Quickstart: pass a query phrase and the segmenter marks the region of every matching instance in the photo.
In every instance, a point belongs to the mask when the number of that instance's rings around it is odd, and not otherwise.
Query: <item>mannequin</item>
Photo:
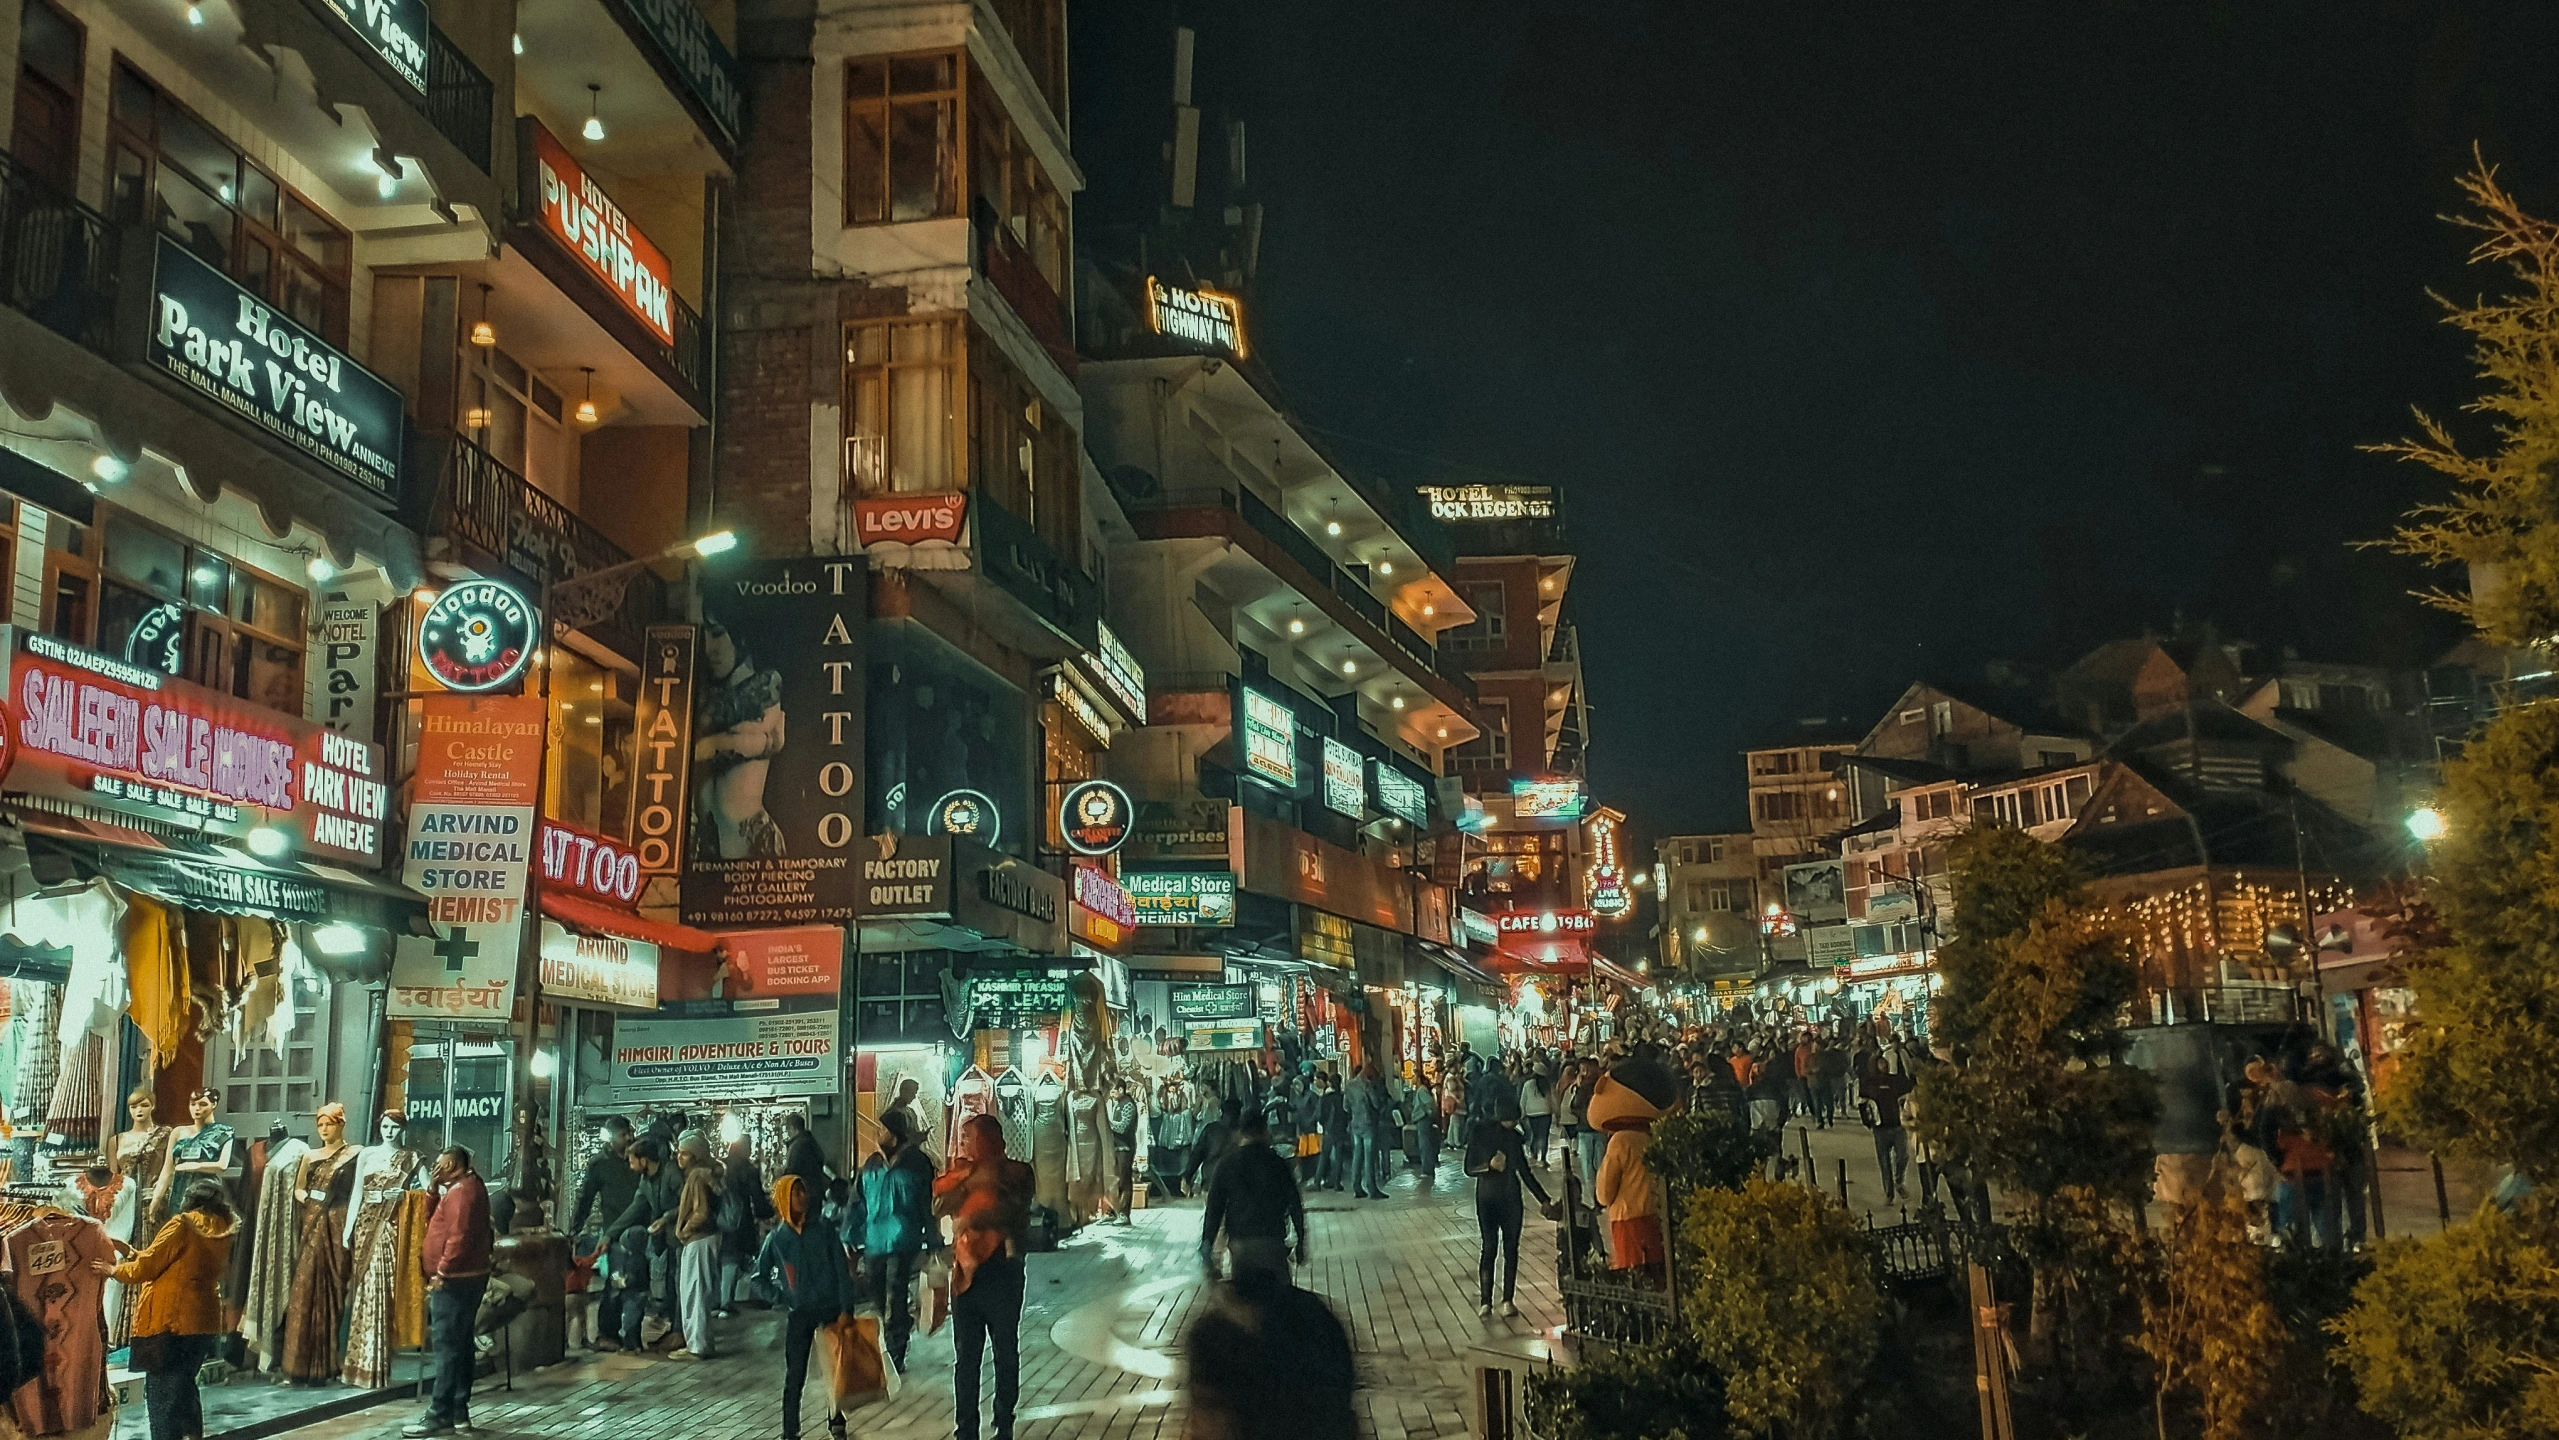
[[[1112,1031],[1101,981],[1088,973],[1074,977],[1058,1053],[1064,1070],[1065,1190],[1069,1222],[1079,1226],[1090,1221],[1117,1189],[1116,1156],[1104,1123],[1104,1098],[1118,1078],[1113,1060]]]
[[[109,1138],[101,1157],[115,1187],[106,1223],[110,1238],[139,1249],[156,1234],[160,1216],[155,1186],[165,1172],[171,1137],[170,1128],[157,1122],[155,1097],[149,1087],[138,1087],[128,1095],[126,1104],[131,1123],[127,1129]],[[103,1304],[110,1350],[126,1344],[135,1289],[111,1278],[106,1284]]]
[[[299,1234],[295,1190],[301,1163],[310,1148],[290,1135],[284,1122],[276,1121],[265,1140],[252,1143],[243,1196],[255,1209],[244,1210],[243,1225],[233,1244],[235,1287],[241,1309],[239,1326],[258,1370],[273,1371],[281,1367],[286,1313],[295,1266]]]
[[[209,1088],[195,1091],[189,1098],[189,1123],[176,1127],[151,1197],[155,1213],[167,1214],[169,1197],[197,1178],[217,1179],[231,1193],[236,1207],[239,1201],[235,1180],[238,1169],[238,1144],[232,1127],[217,1122],[218,1094]]]
[[[340,1364],[339,1336],[348,1298],[348,1256],[343,1238],[353,1193],[357,1150],[345,1142],[345,1107],[332,1101],[313,1117],[319,1144],[300,1157],[291,1193],[295,1247],[287,1308],[275,1323],[283,1329],[282,1368],[289,1378],[312,1383],[336,1378]]]
[[[378,1120],[377,1143],[361,1151],[354,1165],[354,1198],[345,1222],[344,1242],[350,1256],[347,1309],[349,1318],[342,1379],[361,1388],[377,1388],[389,1383],[404,1281],[415,1266],[402,1266],[400,1256],[417,1240],[419,1219],[408,1214],[407,1195],[422,1190],[421,1158],[406,1146],[407,1118],[404,1112],[388,1111]]]

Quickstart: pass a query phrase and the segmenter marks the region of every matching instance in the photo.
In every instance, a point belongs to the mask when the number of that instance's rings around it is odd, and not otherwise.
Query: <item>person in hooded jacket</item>
[[[802,1395],[806,1384],[810,1351],[815,1338],[854,1302],[848,1258],[838,1235],[814,1214],[814,1200],[800,1175],[786,1172],[777,1178],[770,1193],[778,1222],[765,1236],[753,1268],[753,1288],[785,1314],[785,1370],[782,1409],[782,1440],[798,1440]],[[845,1435],[845,1421],[829,1404],[828,1430],[838,1440]]]
[[[112,1242],[123,1257],[120,1263],[95,1262],[95,1268],[128,1285],[142,1286],[131,1324],[132,1363],[145,1373],[145,1395],[151,1440],[180,1440],[205,1434],[197,1375],[224,1329],[224,1307],[218,1291],[238,1223],[226,1189],[218,1180],[199,1179],[187,1186],[180,1211],[163,1224],[149,1246],[139,1251],[120,1241]]]
[[[881,1149],[866,1161],[857,1175],[857,1195],[844,1214],[846,1247],[862,1254],[871,1295],[884,1313],[883,1344],[890,1359],[904,1372],[913,1325],[912,1304],[917,1264],[938,1237],[933,1217],[934,1167],[914,1134],[908,1112],[892,1109],[879,1116],[885,1135]]]

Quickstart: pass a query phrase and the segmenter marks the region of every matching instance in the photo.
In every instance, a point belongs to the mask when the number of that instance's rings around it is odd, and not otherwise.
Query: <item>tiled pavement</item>
[[[1350,1328],[1363,1372],[1363,1433],[1381,1440],[1425,1440],[1468,1433],[1462,1408],[1472,1349],[1485,1346],[1542,1357],[1544,1332],[1561,1319],[1554,1281],[1554,1228],[1532,1213],[1524,1240],[1516,1320],[1474,1314],[1477,1238],[1470,1188],[1451,1160],[1429,1188],[1408,1171],[1394,1179],[1386,1202],[1357,1202],[1335,1192],[1309,1193],[1314,1259],[1299,1282],[1327,1296]],[[1091,1226],[1055,1254],[1033,1256],[1023,1328],[1021,1440],[1150,1440],[1182,1433],[1178,1340],[1203,1289],[1196,1260],[1199,1202],[1188,1200],[1141,1212],[1133,1226]],[[718,1326],[719,1358],[697,1364],[614,1355],[585,1358],[517,1379],[512,1393],[484,1380],[473,1407],[484,1434],[612,1440],[779,1435],[779,1320],[753,1310]],[[951,1435],[951,1346],[947,1333],[915,1339],[901,1395],[854,1417],[856,1435],[922,1440]],[[417,1408],[404,1402],[293,1431],[298,1440],[372,1440],[395,1435]],[[822,1436],[822,1386],[813,1375],[804,1432]]]

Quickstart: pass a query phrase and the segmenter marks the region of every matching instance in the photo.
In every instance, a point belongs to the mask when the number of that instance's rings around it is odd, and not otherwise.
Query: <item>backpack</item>
[[[735,1235],[748,1232],[754,1223],[751,1212],[746,1202],[736,1188],[724,1185],[714,1209],[714,1224],[717,1229],[726,1234]]]

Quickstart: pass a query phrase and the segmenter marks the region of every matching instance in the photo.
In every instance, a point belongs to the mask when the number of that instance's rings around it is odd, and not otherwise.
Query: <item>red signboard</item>
[[[963,533],[967,496],[963,493],[858,498],[855,503],[856,539],[862,547],[877,543],[959,542]]]
[[[379,864],[388,799],[380,750],[307,721],[35,633],[21,632],[7,682],[14,750],[6,787],[237,837],[268,828],[284,830],[303,851],[371,866]]]
[[[1072,894],[1074,903],[1123,927],[1135,927],[1139,922],[1134,898],[1110,876],[1097,867],[1078,864],[1072,870]]]
[[[664,254],[638,230],[547,129],[536,122],[526,126],[533,142],[540,225],[581,261],[662,344],[674,345],[672,271]]]
[[[840,986],[845,930],[831,925],[785,929],[723,932],[720,937],[729,947],[725,999],[745,1000],[788,995],[836,994]]]
[[[1564,909],[1560,910],[1518,910],[1498,912],[1495,917],[1496,930],[1503,935],[1518,934],[1575,935],[1592,933],[1595,929],[1595,913],[1587,909]]]
[[[622,909],[635,908],[643,881],[639,856],[620,842],[546,818],[540,825],[540,855],[545,885],[568,890]]]

